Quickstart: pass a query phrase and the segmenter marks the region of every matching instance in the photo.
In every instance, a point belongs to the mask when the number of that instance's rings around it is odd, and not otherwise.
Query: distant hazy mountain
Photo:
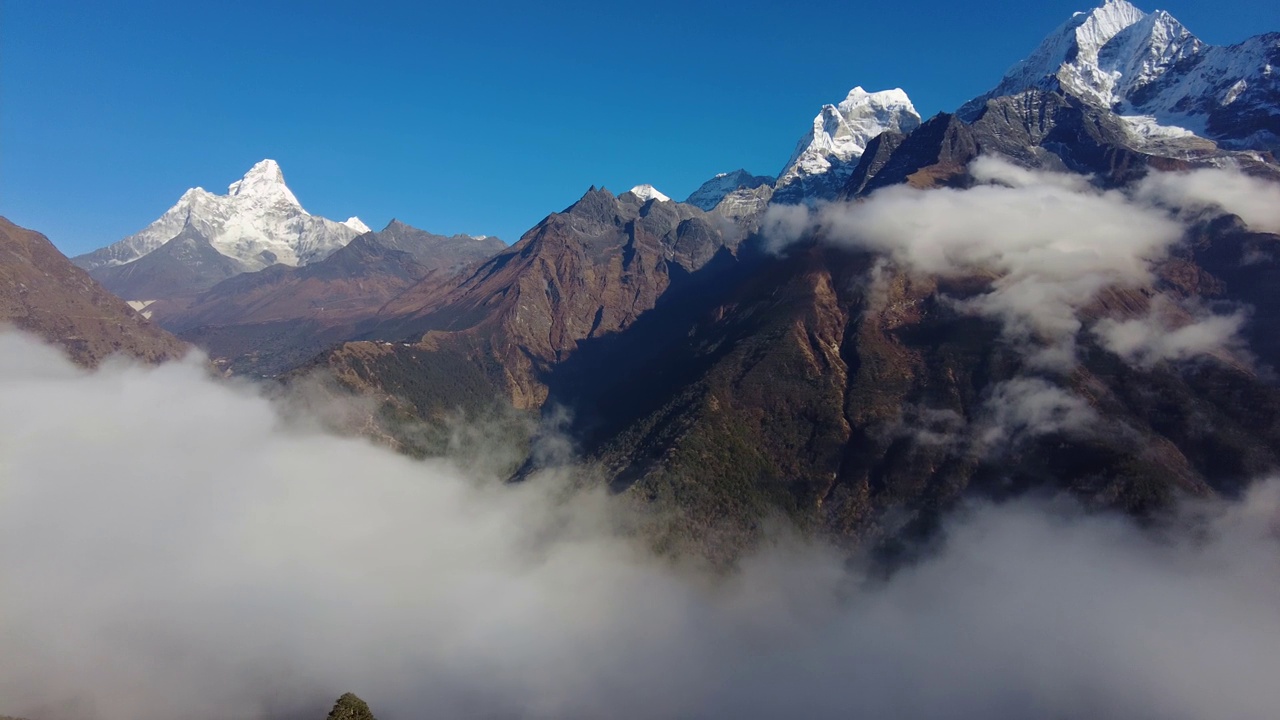
[[[149,307],[158,323],[206,348],[215,359],[227,361],[234,370],[262,372],[280,371],[314,356],[330,344],[355,337],[361,322],[376,317],[384,305],[417,283],[447,283],[453,276],[507,248],[497,237],[445,236],[428,233],[393,219],[382,231],[365,233],[323,259],[301,267],[273,266],[260,271],[240,274],[213,285],[189,300],[161,301]],[[163,248],[137,262],[108,270],[121,273],[164,252]]]
[[[383,230],[360,237],[361,242],[408,253],[419,263],[430,271],[452,272],[486,259],[505,249],[507,245],[495,236],[457,234],[450,236],[439,235],[415,228],[394,218]]]
[[[64,348],[75,361],[92,367],[114,353],[152,362],[181,357],[188,348],[185,344],[139,315],[124,302],[102,288],[83,270],[75,266],[41,234],[20,227],[0,216],[0,319],[0,325],[11,325],[34,333]]]
[[[158,297],[138,293],[165,291],[171,295],[199,291],[224,278],[229,269],[254,270],[278,264],[297,266],[321,260],[369,229],[355,216],[341,224],[306,212],[286,184],[279,166],[274,160],[263,160],[252,167],[243,178],[231,184],[226,195],[217,195],[198,187],[188,190],[173,207],[140,232],[94,252],[73,258],[76,264],[109,281],[131,300],[149,300]],[[170,248],[166,259],[126,274],[106,271],[144,259],[180,236],[179,247]],[[209,254],[209,249],[231,260],[223,262]]]
[[[105,287],[121,298],[151,300],[186,295],[205,290],[223,280],[245,272],[249,269],[241,261],[218,252],[201,232],[189,224],[169,241],[138,259],[122,265],[109,265],[96,268],[90,273]]]

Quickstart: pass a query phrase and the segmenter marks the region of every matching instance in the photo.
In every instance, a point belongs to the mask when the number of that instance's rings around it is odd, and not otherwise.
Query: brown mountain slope
[[[615,489],[657,502],[671,511],[673,533],[729,554],[771,514],[780,511],[805,524],[860,543],[887,540],[933,528],[941,513],[970,491],[995,496],[1034,489],[1064,490],[1097,504],[1141,514],[1157,512],[1181,495],[1233,494],[1251,479],[1280,465],[1280,390],[1233,359],[1134,367],[1086,340],[1077,369],[1065,375],[1043,373],[1002,340],[995,323],[957,313],[946,299],[978,292],[991,278],[943,281],[897,273],[883,276],[883,291],[869,293],[864,279],[874,259],[869,256],[811,246],[779,259],[761,255],[706,281],[719,289],[665,302],[653,313],[666,317],[584,347],[550,376],[551,402],[569,406],[576,421],[572,431],[581,448],[605,467]],[[1086,400],[1100,420],[1091,428],[1032,433],[1016,428],[990,441],[999,394],[1013,387],[1066,392]],[[1124,318],[1145,313],[1151,292],[1179,293],[1173,282],[1162,280],[1159,289],[1103,295],[1089,313]]]
[[[661,506],[675,541],[694,540],[714,555],[731,556],[777,512],[852,543],[889,543],[933,530],[944,512],[970,493],[995,498],[1023,492],[1068,493],[1093,504],[1153,517],[1182,497],[1238,493],[1245,484],[1280,467],[1280,391],[1272,372],[1280,363],[1276,326],[1280,237],[1251,232],[1230,216],[1205,216],[1163,257],[1137,278],[1087,293],[1068,309],[1074,324],[1067,361],[1043,362],[1034,351],[1062,342],[1038,331],[1022,337],[996,315],[973,312],[1011,281],[997,265],[940,271],[898,268],[892,255],[829,247],[819,232],[777,256],[758,237],[742,245],[713,220],[668,204],[594,191],[456,284],[417,285],[388,303],[366,342],[346,345],[321,359],[349,385],[395,398],[397,408],[426,419],[497,398],[522,409],[571,418],[567,430],[574,445],[601,468],[614,490]],[[1114,119],[1051,93],[994,99],[971,125],[941,114],[906,137],[883,135],[871,144],[845,195],[856,200],[881,187],[971,187],[970,161],[990,153],[1027,167],[1086,173],[1103,187],[1122,186],[1154,168],[1181,170],[1230,157],[1210,145],[1172,158],[1133,149]],[[1162,355],[1149,362],[1123,352],[1108,327],[1140,345],[1197,325],[1196,315],[1216,306],[1227,308],[1248,349],[1227,338],[1188,355]],[[1261,154],[1242,166],[1254,175],[1277,175]],[[1035,287],[1023,300],[1040,312],[1053,296]]]
[[[672,202],[644,201],[630,192],[617,196],[594,188],[565,212],[553,214],[527,233],[520,242],[485,263],[455,286],[422,282],[388,303],[366,336],[384,341],[410,341],[411,347],[399,342],[363,343],[336,350],[320,362],[341,370],[339,374],[376,386],[384,385],[379,367],[396,366],[396,376],[415,374],[411,367],[443,364],[479,368],[494,392],[522,410],[541,407],[547,392],[543,377],[550,367],[570,356],[581,341],[619,332],[653,307],[662,294],[721,252],[732,252],[741,237],[737,229],[693,206]]]
[[[148,362],[157,362],[180,357],[188,350],[186,345],[139,315],[123,301],[106,291],[83,270],[76,267],[41,234],[20,227],[0,216],[0,321],[37,334],[49,341],[61,345],[77,363],[93,367],[110,355],[120,353]]]
[[[1078,337],[1078,360],[1070,370],[1045,370],[1003,335],[999,323],[957,310],[959,304],[990,292],[998,274],[935,278],[881,266],[879,256],[808,243],[779,257],[753,240],[740,247],[709,223],[695,254],[681,253],[683,210],[595,191],[567,211],[550,217],[512,247],[454,286],[417,287],[388,304],[377,342],[349,343],[320,359],[350,386],[392,397],[400,411],[431,419],[458,408],[492,407],[496,399],[529,411],[568,409],[572,443],[602,468],[614,489],[665,508],[673,540],[694,540],[713,554],[728,556],[777,512],[855,543],[886,542],[932,529],[944,511],[969,493],[998,496],[1033,490],[1071,493],[1092,503],[1140,514],[1160,513],[1178,497],[1236,493],[1248,481],[1280,466],[1280,392],[1265,370],[1280,364],[1275,338],[1277,237],[1251,233],[1230,218],[1206,218],[1158,268],[1154,285],[1104,291],[1080,313],[1087,322],[1146,318],[1159,300],[1242,303],[1255,309],[1243,331],[1260,363],[1229,349],[1188,362],[1133,363],[1123,360],[1087,331]],[[1052,422],[1033,428],[1017,412],[1034,410],[1040,396],[1095,418],[1082,426]],[[930,146],[962,148],[962,131],[944,119]]]

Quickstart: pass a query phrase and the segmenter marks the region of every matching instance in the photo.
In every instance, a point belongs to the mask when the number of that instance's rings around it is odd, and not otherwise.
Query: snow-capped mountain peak
[[[819,199],[838,192],[850,175],[870,141],[885,131],[908,132],[920,126],[920,117],[906,93],[900,88],[876,92],[867,92],[861,87],[854,87],[838,105],[824,105],[813,121],[811,131],[801,139],[777,180],[778,195],[774,198],[783,202]]]
[[[960,117],[971,120],[981,113],[988,99],[1017,94],[1032,88],[1065,92],[1093,105],[1117,112],[1127,123],[1136,141],[1198,134],[1233,146],[1275,149],[1280,143],[1275,128],[1280,126],[1280,110],[1274,98],[1280,94],[1280,78],[1271,69],[1280,58],[1280,38],[1275,34],[1258,36],[1230,47],[1207,46],[1171,15],[1159,9],[1148,15],[1124,0],[1109,0],[1088,13],[1078,13],[1044,39],[1032,54],[1012,67],[995,89],[965,104],[959,111]]]
[[[657,190],[652,184],[641,184],[630,189],[630,192],[638,197],[643,201],[656,200],[664,202],[669,201],[671,198]]]
[[[1153,81],[1176,64],[1201,52],[1206,46],[1178,21],[1165,11],[1157,10],[1119,32],[1099,50],[1097,57],[1098,66],[1112,78],[1109,95],[1103,98],[1112,103],[1120,102],[1132,92]]]
[[[282,170],[277,162],[271,159],[264,159],[256,164],[239,180],[228,185],[228,196],[256,198],[268,201],[278,201],[301,208],[300,204],[285,182]]]
[[[994,90],[983,98],[1014,94],[1033,87],[1049,87],[1056,79],[1068,90],[1087,99],[1107,104],[1115,78],[1099,67],[1099,55],[1105,45],[1122,31],[1147,17],[1146,13],[1124,0],[1107,0],[1104,4],[1088,12],[1078,12],[1047,36],[1030,55],[1013,66]]]
[[[371,229],[356,216],[352,216],[345,220],[342,224],[356,231],[361,234],[371,232]]]
[[[741,188],[752,190],[765,185],[772,185],[776,179],[766,176],[756,176],[743,169],[739,169],[728,173],[720,173],[704,183],[686,199],[685,203],[694,205],[706,211],[711,211],[729,194]]]
[[[239,180],[230,184],[226,195],[217,195],[198,187],[187,190],[169,210],[141,231],[100,250],[74,259],[76,263],[89,270],[133,262],[164,245],[189,226],[208,240],[216,251],[238,261],[251,270],[275,264],[301,265],[326,257],[369,229],[357,217],[341,223],[308,214],[285,183],[280,166],[273,160],[267,159],[257,163]]]

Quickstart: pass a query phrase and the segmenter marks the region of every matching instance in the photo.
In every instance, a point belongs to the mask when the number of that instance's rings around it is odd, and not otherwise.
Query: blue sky
[[[355,214],[377,229],[394,217],[430,231],[496,234],[511,243],[545,215],[569,205],[592,183],[620,191],[646,181],[680,200],[714,173],[744,167],[756,173],[776,174],[822,103],[839,101],[851,86],[906,89],[923,116],[950,109],[989,88],[1048,32],[1091,0],[1028,2],[754,2],[456,2],[74,2],[3,0],[0,4],[0,214],[45,233],[68,255],[84,252],[139,230],[195,185],[220,192],[262,157],[279,159],[291,187],[309,211],[339,220]],[[1207,42],[1225,45],[1280,26],[1280,2],[1176,0],[1160,4]]]

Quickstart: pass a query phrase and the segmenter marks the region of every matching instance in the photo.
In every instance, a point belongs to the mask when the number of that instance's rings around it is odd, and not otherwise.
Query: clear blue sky
[[[1046,33],[1092,0],[856,2],[599,2],[271,2],[166,2],[0,0],[0,214],[48,234],[68,255],[87,251],[139,230],[195,185],[220,192],[260,158],[279,159],[291,187],[309,211],[340,220],[355,214],[377,229],[394,217],[431,231],[497,234],[509,243],[547,214],[569,205],[592,183],[620,191],[645,181],[680,199],[714,173],[744,167],[756,173],[776,174],[822,103],[839,101],[851,86],[905,89],[925,116],[950,109],[994,85],[1007,67],[1031,50]],[[1161,4],[1210,44],[1227,44],[1280,27],[1280,2],[1172,0]]]

